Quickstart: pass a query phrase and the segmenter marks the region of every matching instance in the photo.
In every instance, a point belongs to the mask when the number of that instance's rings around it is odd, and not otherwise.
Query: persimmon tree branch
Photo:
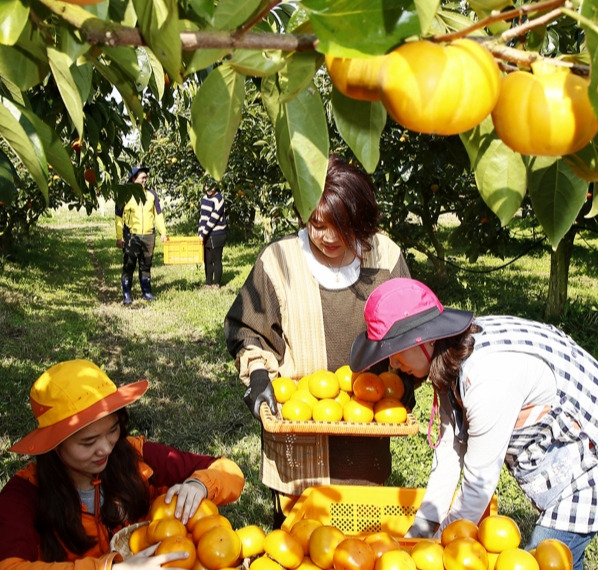
[[[541,12],[547,10],[552,10],[568,3],[568,0],[543,0],[545,1],[524,5],[501,12],[494,11],[488,16],[479,20],[468,27],[446,34],[435,36],[429,39],[432,41],[439,42],[445,42],[468,36],[477,30],[487,27],[491,24],[501,21],[507,21],[532,13]],[[535,22],[536,19],[525,22]],[[518,26],[512,29],[520,28]]]
[[[241,33],[241,30],[231,31],[209,31],[204,30],[193,32],[181,32],[182,50],[191,51],[202,49],[268,49],[286,51],[315,51],[318,38],[312,34],[287,34],[251,32]],[[147,45],[138,29],[103,20],[88,12],[79,6],[58,0],[37,0],[53,12],[78,29],[83,40],[93,45],[122,46],[140,46]],[[271,7],[280,2],[277,0],[270,0]]]
[[[485,38],[476,36],[469,38],[481,42],[489,50],[500,63],[506,62],[528,67],[535,61],[542,59],[548,59],[552,65],[567,67],[577,74],[587,76],[590,72],[589,65],[560,60],[553,58],[545,58],[535,51],[526,51],[509,47],[505,45],[510,41],[538,27],[546,25],[560,16],[565,15],[579,20],[581,17],[573,10],[569,0],[547,0],[534,4],[526,5],[503,12],[494,12],[470,26],[461,30],[431,38],[432,42],[449,41],[468,36],[473,32],[497,22],[510,20],[531,13],[549,11],[535,18],[527,20],[521,24],[505,31],[496,38]]]

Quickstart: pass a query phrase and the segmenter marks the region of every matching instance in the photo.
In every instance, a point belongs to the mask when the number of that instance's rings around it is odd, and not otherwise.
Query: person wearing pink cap
[[[71,360],[52,366],[37,379],[30,392],[30,402],[39,426],[12,446],[9,451],[35,456],[35,461],[28,464],[11,478],[0,492],[0,570],[27,570],[60,569],[105,570],[116,564],[123,570],[142,567],[149,570],[159,570],[164,563],[185,558],[186,554],[175,552],[154,557],[155,545],[124,561],[118,554],[110,551],[110,538],[124,526],[148,519],[151,501],[166,492],[166,502],[177,500],[175,516],[185,524],[205,497],[217,504],[226,504],[239,498],[244,485],[244,477],[238,466],[228,459],[190,453],[127,435],[128,415],[125,406],[140,398],[148,388],[148,382],[143,380],[118,388],[98,366],[86,360]]]
[[[428,287],[416,280],[392,279],[377,288],[368,298],[364,312],[367,330],[356,338],[351,349],[351,368],[363,370],[386,358],[401,371],[432,381],[435,393],[432,417],[439,401],[440,423],[439,441],[430,444],[435,448],[432,469],[423,501],[407,537],[437,536],[452,521],[464,518],[478,523],[494,493],[504,463],[540,514],[526,548],[531,549],[544,539],[555,538],[567,544],[572,551],[575,570],[582,570],[585,548],[598,530],[598,459],[595,452],[598,441],[598,361],[563,332],[553,326],[513,316],[482,316],[474,318],[473,313],[444,307]]]
[[[374,186],[369,176],[358,168],[333,155],[329,160],[323,193],[305,227],[268,245],[260,254],[251,272],[225,318],[225,334],[229,352],[235,359],[241,381],[248,387],[243,398],[253,415],[260,420],[260,406],[265,402],[275,414],[277,409],[271,381],[279,375],[297,379],[322,369],[333,371],[348,363],[351,343],[364,324],[360,316],[368,296],[377,286],[392,277],[409,277],[409,271],[401,249],[387,236],[378,231],[379,213]],[[260,480],[272,490],[274,502],[274,527],[280,526],[297,498],[309,486],[331,484],[383,484],[391,473],[390,437],[345,436],[320,434],[277,434],[263,431]]]

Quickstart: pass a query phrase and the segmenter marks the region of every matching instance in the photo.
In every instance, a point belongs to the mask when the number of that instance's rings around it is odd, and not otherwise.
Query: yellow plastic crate
[[[195,237],[169,237],[168,241],[164,242],[164,264],[200,264],[204,262],[203,245],[197,236]]]
[[[412,524],[416,513],[423,499],[425,488],[407,488],[375,486],[330,485],[311,487],[304,491],[283,523],[282,528],[288,532],[297,521],[306,518],[319,520],[322,524],[334,526],[340,530],[347,536],[363,536],[377,532],[384,531],[400,539],[401,544],[410,545],[415,544],[419,540],[402,538]],[[497,500],[495,496],[483,517],[497,513]]]

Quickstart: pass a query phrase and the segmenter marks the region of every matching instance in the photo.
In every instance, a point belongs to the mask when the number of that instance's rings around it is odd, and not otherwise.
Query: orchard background
[[[102,199],[124,200],[141,188],[126,183],[131,164],[142,162],[152,167],[154,181],[193,221],[205,176],[221,181],[234,222],[249,235],[257,215],[271,220],[265,236],[296,222],[294,207],[305,221],[321,194],[329,151],[338,152],[357,162],[375,178],[386,217],[383,226],[399,243],[425,253],[441,275],[446,275],[445,245],[434,232],[441,213],[455,212],[460,223],[454,232],[470,238],[470,260],[487,251],[503,256],[513,216],[531,216],[553,249],[545,316],[550,319],[563,313],[568,296],[568,275],[575,236],[585,228],[595,231],[598,201],[594,199],[593,182],[598,176],[598,154],[593,140],[572,156],[524,156],[508,148],[497,136],[490,116],[469,131],[443,137],[409,131],[389,118],[382,102],[350,99],[331,86],[323,55],[356,59],[385,55],[408,41],[427,39],[441,45],[461,37],[475,40],[491,53],[504,76],[542,61],[587,79],[589,103],[595,115],[598,105],[598,73],[591,64],[598,54],[598,0],[525,2],[518,0],[393,0],[310,0],[282,2],[278,0],[88,0],[4,0],[0,5],[0,245],[4,252],[39,219],[41,214],[62,204],[91,213]],[[524,136],[529,125],[524,120],[514,126]],[[575,129],[589,122],[573,116]],[[549,111],[542,123],[552,124]]]

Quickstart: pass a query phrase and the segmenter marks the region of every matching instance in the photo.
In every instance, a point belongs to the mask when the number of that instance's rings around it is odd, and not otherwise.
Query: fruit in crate
[[[406,390],[401,377],[393,372],[384,372],[378,375],[372,372],[354,373],[348,365],[343,365],[334,372],[326,370],[318,370],[295,381],[285,377],[276,378],[272,382],[276,402],[282,405],[280,409],[283,420],[298,421],[338,422],[399,424],[407,422],[408,412],[400,400]]]

